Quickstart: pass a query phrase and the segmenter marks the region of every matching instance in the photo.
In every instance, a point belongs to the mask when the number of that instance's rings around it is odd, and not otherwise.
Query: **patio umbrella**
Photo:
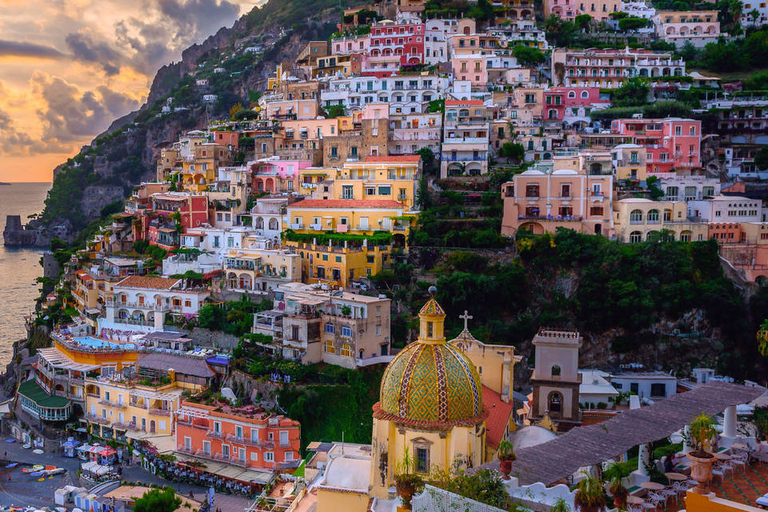
[[[40,449],[36,449],[32,452],[39,455],[44,454],[44,450]]]

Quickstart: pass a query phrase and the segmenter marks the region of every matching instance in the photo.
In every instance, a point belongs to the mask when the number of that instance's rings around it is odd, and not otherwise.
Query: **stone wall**
[[[194,342],[195,345],[200,345],[219,348],[233,349],[239,344],[239,337],[219,331],[214,331],[204,328],[195,328],[189,335]]]

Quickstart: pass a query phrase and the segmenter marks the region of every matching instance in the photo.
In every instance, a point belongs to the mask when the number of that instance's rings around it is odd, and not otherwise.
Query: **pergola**
[[[714,381],[698,387],[690,391],[676,394],[650,406],[621,412],[617,416],[599,424],[575,428],[551,441],[519,450],[511,474],[519,479],[520,484],[526,485],[538,482],[550,485],[568,477],[582,468],[598,464],[621,455],[634,447],[665,438],[683,428],[700,414],[716,415],[726,410],[726,428],[735,428],[735,406],[752,401],[765,393],[765,388]],[[499,462],[495,461],[481,467],[499,469]]]

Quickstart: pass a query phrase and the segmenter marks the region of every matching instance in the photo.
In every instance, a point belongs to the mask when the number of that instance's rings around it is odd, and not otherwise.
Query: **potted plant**
[[[574,503],[577,509],[583,512],[604,512],[606,509],[606,500],[603,491],[602,482],[596,478],[590,475],[585,475],[583,479],[579,482],[574,498]]]
[[[512,468],[512,464],[516,459],[516,457],[512,443],[505,439],[499,443],[498,452],[498,457],[500,464],[500,469],[505,478],[509,478]]]
[[[704,494],[708,492],[708,485],[712,477],[712,464],[714,461],[714,456],[705,450],[705,446],[713,436],[717,433],[714,420],[707,415],[702,413],[692,421],[689,427],[690,432],[689,436],[693,449],[687,456],[691,462],[691,477],[699,483],[692,491]]]
[[[411,499],[421,487],[423,483],[422,477],[414,471],[415,462],[410,455],[407,447],[404,452],[402,460],[397,464],[394,477],[397,493],[402,501],[404,510],[411,510]]]

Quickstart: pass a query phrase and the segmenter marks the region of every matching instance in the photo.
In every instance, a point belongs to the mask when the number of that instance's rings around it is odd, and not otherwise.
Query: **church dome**
[[[446,343],[443,331],[445,312],[433,297],[420,311],[420,332],[419,339],[402,350],[389,364],[382,379],[379,404],[374,406],[377,416],[397,422],[421,426],[445,426],[478,423],[483,420],[481,380],[472,362],[459,348]]]

